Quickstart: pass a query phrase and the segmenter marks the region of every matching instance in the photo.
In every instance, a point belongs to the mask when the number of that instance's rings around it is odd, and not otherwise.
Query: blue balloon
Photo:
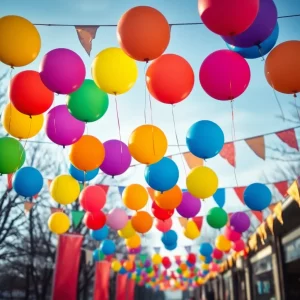
[[[101,241],[107,238],[109,231],[109,229],[107,225],[104,225],[101,229],[97,230],[90,230],[90,234],[92,238],[98,241]]]
[[[279,27],[277,22],[276,25],[271,35],[264,41],[257,46],[253,46],[248,48],[243,48],[234,46],[226,43],[227,47],[231,50],[239,54],[245,58],[248,59],[254,59],[259,58],[265,55],[271,51],[276,44],[279,34]]]
[[[213,248],[211,244],[209,243],[203,243],[200,245],[199,252],[202,256],[208,257],[212,254],[213,250]]]
[[[85,173],[85,172],[78,169],[71,164],[70,163],[69,170],[70,175],[78,181],[83,182],[89,181],[93,179],[98,175],[99,169],[100,168],[97,168],[93,170],[89,171]]]
[[[250,185],[245,189],[244,194],[244,201],[247,206],[252,210],[259,211],[261,211],[266,208],[270,205],[272,199],[272,195],[270,190],[266,185],[259,183],[255,183]]]
[[[204,263],[207,264],[211,263],[213,260],[211,256],[206,256],[205,259]]]
[[[120,271],[119,269],[119,274],[122,274],[123,275],[127,273],[126,269],[123,267],[121,267]]]
[[[177,243],[176,242],[173,244],[164,244],[166,250],[172,251],[173,250],[177,248]]]
[[[206,120],[202,120],[195,123],[190,127],[187,133],[186,139],[186,143],[188,148],[191,153],[197,157],[204,159],[211,158],[215,156],[221,151],[224,144],[224,134],[221,128],[215,123],[211,121]]]
[[[202,273],[204,275],[206,275],[210,272],[207,270],[203,270]]]
[[[144,176],[146,181],[150,187],[157,191],[161,191],[161,192],[169,190],[175,186],[178,180],[179,176],[179,171],[177,166],[175,162],[170,158],[164,157],[159,162],[149,165],[145,168],[145,172]]]
[[[161,240],[164,245],[169,245],[167,246],[174,245],[177,241],[178,237],[177,233],[173,230],[170,230],[164,233],[163,234]]]
[[[101,244],[100,249],[104,255],[110,255],[114,253],[116,249],[115,243],[111,240],[105,239],[107,240],[104,240]]]
[[[189,267],[191,267],[195,264],[193,264],[188,261],[187,260],[186,265]]]
[[[16,193],[24,197],[32,197],[38,194],[41,190],[43,186],[43,178],[40,172],[36,168],[30,167],[23,167],[16,172],[13,178],[13,182],[12,183],[14,189]]]
[[[103,257],[103,255],[100,250],[101,249],[95,249],[93,252],[93,260],[94,262],[101,261]]]

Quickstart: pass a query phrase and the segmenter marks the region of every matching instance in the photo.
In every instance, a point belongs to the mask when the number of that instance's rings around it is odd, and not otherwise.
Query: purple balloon
[[[124,143],[118,140],[111,140],[104,142],[103,145],[105,149],[105,157],[103,162],[100,167],[100,168],[105,174],[113,176],[119,175],[124,173],[129,167],[131,163],[131,156],[127,145]]]
[[[42,81],[47,88],[54,92],[58,94],[69,94],[77,90],[82,84],[85,78],[86,72],[84,63],[78,54],[71,50],[63,48],[59,48],[49,51],[43,58],[40,65],[40,76]]]
[[[148,259],[147,259],[144,264],[144,267],[147,268],[151,266],[151,261]]]
[[[260,0],[260,5],[258,13],[256,18],[250,27],[245,31],[240,34],[232,36],[221,36],[228,44],[233,45],[239,47],[246,48],[261,44],[264,41],[270,36],[274,29],[276,25],[277,19],[277,10],[273,0]]]
[[[233,214],[232,215],[230,219],[230,224],[233,229],[237,232],[242,233],[248,230],[250,226],[250,220],[247,214],[243,212],[237,212]]]
[[[49,139],[53,142],[59,145],[65,146],[73,144],[81,138],[84,133],[85,129],[85,123],[73,117],[68,110],[67,105],[58,105],[50,110],[47,114],[46,119],[46,133]]]
[[[176,209],[177,211],[182,217],[187,218],[191,218],[197,215],[199,212],[201,208],[201,200],[193,196],[188,192],[183,192],[182,196],[182,200],[180,204]]]

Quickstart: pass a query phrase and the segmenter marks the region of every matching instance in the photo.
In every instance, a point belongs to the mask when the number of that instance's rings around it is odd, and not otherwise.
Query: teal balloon
[[[24,164],[25,160],[25,151],[21,143],[17,140],[13,138],[9,137],[4,137],[0,138],[0,174],[10,174],[15,172]]]
[[[69,95],[67,99],[67,104],[69,112],[77,119],[86,122],[93,122],[99,120],[106,112],[108,108],[109,102],[108,95],[103,91],[97,87],[93,80],[86,79],[83,83],[79,89]]]

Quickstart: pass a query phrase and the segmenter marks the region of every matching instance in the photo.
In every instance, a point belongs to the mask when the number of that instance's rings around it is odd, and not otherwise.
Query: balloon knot
[[[114,179],[114,175],[113,174],[112,179]]]
[[[146,63],[147,64],[149,62],[149,58],[145,58],[144,60]]]
[[[63,145],[63,149],[65,149],[65,145]]]
[[[33,116],[29,115],[29,118],[32,119],[32,117]]]
[[[298,98],[297,97],[296,91],[293,95],[294,98]]]

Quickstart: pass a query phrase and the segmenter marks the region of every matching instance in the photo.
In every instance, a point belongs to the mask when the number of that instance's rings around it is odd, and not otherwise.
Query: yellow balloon
[[[207,167],[203,166],[199,166],[192,169],[188,175],[186,179],[186,185],[189,192],[195,197],[203,199],[207,198],[213,195],[216,191],[218,187],[218,178],[214,171],[211,169]]]
[[[206,257],[201,255],[199,255],[199,258],[203,263],[206,259]]]
[[[204,284],[204,279],[202,278],[198,278],[197,280],[197,284],[200,285]]]
[[[111,263],[111,267],[114,272],[118,272],[121,268],[122,267],[121,263],[117,260],[115,260]]]
[[[203,269],[201,270],[206,270],[204,271],[209,270],[209,264],[202,264],[201,268]]]
[[[167,150],[168,144],[167,139],[163,131],[159,128],[155,126],[151,125],[143,125],[136,128],[130,135],[128,144],[129,150],[133,158],[139,162],[143,164],[152,164],[157,162],[161,160],[164,156]]]
[[[103,91],[107,93],[116,95],[125,93],[131,89],[136,81],[138,76],[138,69],[135,60],[126,55],[121,48],[112,47],[104,50],[97,54],[92,64],[92,76],[97,86]]]
[[[119,236],[126,239],[130,238],[136,234],[136,232],[133,228],[131,222],[131,220],[128,220],[128,221],[125,226],[125,227],[120,230],[118,230],[118,232]]]
[[[80,186],[78,182],[72,176],[68,175],[58,175],[52,182],[50,186],[50,192],[51,196],[54,200],[60,204],[66,205],[69,204],[73,203],[78,197],[80,193]]]
[[[35,26],[31,22],[26,19],[22,17],[10,15],[0,18],[0,61],[12,67],[19,67],[27,65],[31,63],[38,55],[40,51],[41,45],[41,41],[39,33]]]
[[[130,237],[130,238],[125,240],[126,246],[130,248],[138,248],[141,244],[141,239],[139,235],[137,234],[133,235],[135,236]]]
[[[37,115],[30,117],[20,112],[14,107],[12,103],[8,103],[5,107],[2,116],[1,121],[4,128],[9,134],[16,138],[21,139],[27,139],[33,137],[38,134],[41,129],[43,125],[44,119],[44,115]]]
[[[189,270],[185,270],[183,273],[183,277],[188,278],[190,277],[190,271]]]
[[[143,208],[147,203],[148,199],[148,195],[147,191],[142,185],[138,184],[131,184],[125,188],[122,194],[122,198],[124,205],[128,208],[132,210],[139,210]]]
[[[68,231],[69,228],[71,224],[70,221],[69,217],[64,213],[62,212],[58,212],[51,214],[51,215],[48,220],[48,226],[50,231],[56,234],[62,234]]]
[[[193,240],[200,236],[200,231],[199,231],[197,226],[194,221],[190,220],[189,220],[184,230],[184,235],[188,238],[192,240]]]
[[[154,265],[158,265],[161,264],[162,260],[162,259],[161,255],[157,254],[154,254],[152,257],[152,262]]]
[[[216,238],[215,245],[218,250],[226,252],[230,250],[231,248],[231,243],[224,235],[220,235]]]
[[[136,273],[132,273],[131,278],[133,279],[131,280],[135,280],[137,276]]]

